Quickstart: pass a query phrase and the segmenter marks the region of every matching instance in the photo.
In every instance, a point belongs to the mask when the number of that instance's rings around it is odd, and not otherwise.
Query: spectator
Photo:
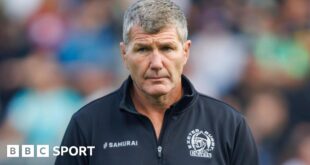
[[[17,139],[21,139],[21,141],[16,141],[15,143],[21,142],[23,144],[47,144],[51,146],[60,145],[61,139],[64,133],[65,129],[64,125],[67,125],[71,116],[81,104],[81,100],[77,93],[67,88],[65,84],[63,76],[59,69],[58,65],[54,61],[39,53],[35,53],[25,60],[24,69],[23,69],[25,76],[25,89],[17,93],[9,104],[8,111],[7,125],[18,132],[19,137],[14,137]],[[23,164],[42,164],[42,160],[44,164],[49,162],[48,160],[28,159],[23,162]],[[50,157],[51,164],[54,158]]]

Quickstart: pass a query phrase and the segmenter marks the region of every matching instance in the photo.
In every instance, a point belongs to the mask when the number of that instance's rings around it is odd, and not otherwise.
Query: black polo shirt
[[[84,165],[88,164],[101,165],[207,165],[257,165],[258,163],[256,147],[253,138],[244,118],[241,114],[225,103],[201,94],[196,91],[188,79],[184,76],[182,76],[183,97],[165,112],[163,124],[159,139],[156,138],[154,127],[149,119],[136,111],[132,102],[129,91],[132,86],[132,81],[130,77],[124,82],[120,89],[108,95],[94,101],[85,106],[73,115],[62,142],[62,146],[95,146],[92,155],[84,156],[71,156],[67,154],[63,156],[58,156],[55,165]]]

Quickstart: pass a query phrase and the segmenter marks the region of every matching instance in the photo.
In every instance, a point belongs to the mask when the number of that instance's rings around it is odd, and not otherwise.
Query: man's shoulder
[[[226,116],[229,117],[239,118],[238,119],[244,118],[243,114],[234,108],[230,105],[218,99],[199,93],[199,100],[205,109],[209,111],[209,113],[214,114],[215,116],[224,117]]]

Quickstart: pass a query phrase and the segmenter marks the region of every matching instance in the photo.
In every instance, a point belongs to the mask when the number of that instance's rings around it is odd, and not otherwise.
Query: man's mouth
[[[148,76],[150,77],[146,77],[146,79],[157,80],[164,79],[165,78],[169,78],[166,76]]]
[[[159,81],[169,77],[165,76],[149,76],[151,77],[146,77],[147,80]]]

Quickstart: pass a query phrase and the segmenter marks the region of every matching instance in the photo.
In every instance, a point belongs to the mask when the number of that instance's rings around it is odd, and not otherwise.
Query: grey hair
[[[162,28],[169,26],[175,26],[178,34],[182,42],[186,42],[188,34],[187,23],[185,15],[181,9],[173,2],[169,0],[139,0],[132,4],[126,11],[124,15],[123,30],[123,40],[126,45],[130,42],[130,31],[133,26],[137,25],[143,28],[145,32],[152,34],[158,33]]]

